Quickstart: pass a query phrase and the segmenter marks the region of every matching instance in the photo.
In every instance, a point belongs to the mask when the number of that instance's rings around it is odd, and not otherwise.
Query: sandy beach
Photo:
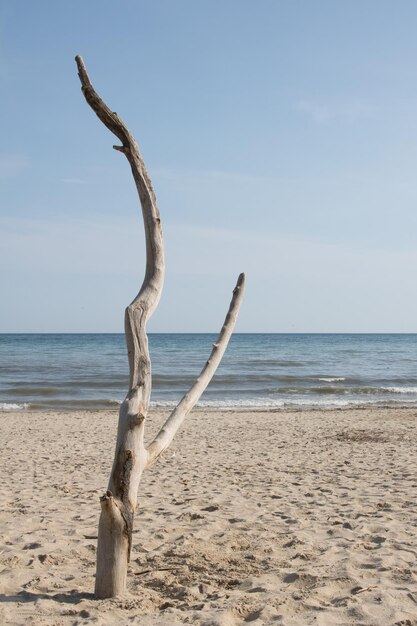
[[[411,626],[417,624],[417,522],[415,461],[417,450],[417,411],[413,409],[374,409],[270,412],[222,412],[196,411],[189,417],[164,457],[144,474],[140,490],[127,594],[121,598],[101,601],[93,599],[95,550],[100,495],[105,490],[113,455],[117,412],[103,411],[1,413],[0,418],[2,447],[0,516],[3,541],[0,560],[0,624],[63,626],[79,624],[112,624],[230,626],[241,624],[330,625],[367,624]],[[163,419],[162,413],[152,413],[149,420],[149,437]]]

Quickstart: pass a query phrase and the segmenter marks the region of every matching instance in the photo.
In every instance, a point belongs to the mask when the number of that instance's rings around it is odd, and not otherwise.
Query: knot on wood
[[[100,502],[106,502],[104,501],[109,500],[114,497],[113,496],[112,492],[109,490],[107,490],[104,495],[100,497]]]
[[[120,152],[125,153],[126,153],[127,149],[125,146],[113,145],[113,149]]]
[[[129,429],[133,429],[142,425],[145,419],[145,415],[141,413],[136,413],[138,414],[134,415],[130,418],[129,425],[128,424]]]

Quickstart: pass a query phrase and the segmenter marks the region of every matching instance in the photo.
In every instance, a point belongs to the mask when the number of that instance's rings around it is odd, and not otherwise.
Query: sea
[[[261,409],[339,408],[368,406],[409,407],[417,406],[417,334],[260,334],[234,334],[219,368],[197,406],[209,408],[256,410]],[[128,366],[124,334],[0,334],[0,411],[35,410],[117,409],[126,394],[128,383]],[[152,366],[152,407],[173,408],[192,384],[206,361],[216,338],[216,334],[149,334],[149,341]]]

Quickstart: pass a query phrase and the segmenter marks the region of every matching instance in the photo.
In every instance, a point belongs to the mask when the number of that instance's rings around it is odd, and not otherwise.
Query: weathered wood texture
[[[122,145],[113,147],[124,154],[129,162],[140,200],[145,230],[146,252],[146,268],[144,280],[138,294],[125,311],[125,329],[130,375],[129,389],[120,409],[115,454],[107,491],[101,499],[101,511],[98,536],[96,581],[95,592],[98,598],[118,596],[125,591],[127,570],[130,555],[134,515],[137,505],[138,486],[144,469],[153,463],[169,445],[184,419],[198,400],[210,381],[221,360],[233,330],[243,294],[245,279],[243,273],[239,276],[225,322],[210,357],[197,380],[168,418],[155,438],[146,449],[144,442],[145,421],[149,409],[151,389],[151,367],[146,330],[147,323],[159,301],[164,281],[164,256],[163,239],[159,213],[154,192],[136,141],[118,115],[110,109],[97,94],[90,80],[83,59],[77,55],[76,60],[83,93],[87,102],[103,123],[120,141]]]

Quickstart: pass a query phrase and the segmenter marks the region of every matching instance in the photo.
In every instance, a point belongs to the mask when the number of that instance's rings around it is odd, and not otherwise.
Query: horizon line
[[[243,331],[239,332],[234,332],[232,335],[416,335],[417,331],[327,331]],[[4,332],[0,332],[0,336],[3,335],[120,335],[124,336],[125,332],[113,332],[109,331],[103,332],[97,332],[81,331],[75,332],[71,331],[39,332],[19,332],[8,331]],[[174,331],[154,331],[146,333],[149,335],[219,335],[218,331],[198,331],[194,332]]]

